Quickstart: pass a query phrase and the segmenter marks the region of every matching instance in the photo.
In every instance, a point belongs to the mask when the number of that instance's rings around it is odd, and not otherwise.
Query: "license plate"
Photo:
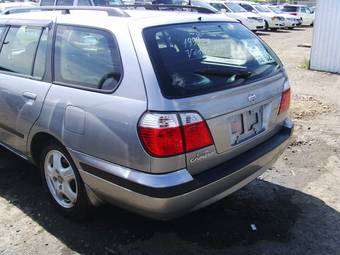
[[[263,131],[263,107],[261,106],[262,107],[255,108],[234,116],[230,124],[231,136],[231,141],[232,145],[235,145],[247,140],[255,136],[261,132]]]

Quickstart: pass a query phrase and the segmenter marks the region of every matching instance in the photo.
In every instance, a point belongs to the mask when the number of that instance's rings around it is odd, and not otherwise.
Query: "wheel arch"
[[[52,141],[54,141],[56,142],[65,148],[66,148],[64,144],[57,138],[53,135],[49,133],[45,132],[39,132],[35,134],[34,135],[31,140],[29,147],[29,153],[31,158],[33,162],[36,166],[39,166],[40,158],[40,157],[45,145]]]

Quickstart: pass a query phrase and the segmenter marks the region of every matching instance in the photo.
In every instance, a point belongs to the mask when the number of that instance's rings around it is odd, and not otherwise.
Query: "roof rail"
[[[15,7],[5,10],[2,14],[6,15],[10,14],[27,12],[36,11],[63,11],[64,14],[70,14],[70,11],[75,10],[98,11],[105,11],[109,16],[128,17],[130,16],[122,9],[142,9],[149,10],[182,11],[186,11],[202,13],[215,13],[215,12],[206,8],[197,6],[187,5],[170,5],[162,4],[158,5],[150,4],[137,4],[133,5],[114,5],[109,7],[91,6],[51,6],[29,7]]]
[[[182,5],[162,4],[136,4],[132,5],[126,4],[128,5],[114,5],[113,7],[125,9],[138,9],[143,8],[146,10],[165,10],[170,11],[168,10],[179,11],[186,11],[202,13],[215,13],[215,12],[204,7],[188,5]]]
[[[106,12],[110,16],[125,17],[129,17],[129,15],[125,12],[119,8],[113,7],[88,6],[43,6],[39,7],[21,7],[15,8],[15,7],[5,10],[2,14],[8,15],[9,14],[28,12],[35,11],[61,11],[65,14],[70,14],[70,11],[75,10],[97,11],[102,11]]]

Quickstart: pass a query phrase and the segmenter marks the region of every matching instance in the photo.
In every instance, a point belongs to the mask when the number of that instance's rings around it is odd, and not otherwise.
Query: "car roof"
[[[114,24],[113,22],[119,22],[119,25],[129,25],[135,23],[141,26],[142,23],[143,27],[155,26],[161,24],[173,24],[203,21],[229,21],[233,22],[234,20],[224,15],[195,13],[183,11],[171,11],[139,10],[123,10],[129,16],[110,16],[103,11],[95,10],[70,10],[70,14],[66,14],[59,10],[57,11],[35,11],[23,13],[18,13],[0,16],[0,22],[3,22],[13,20],[26,20],[30,21],[39,20],[49,20],[53,21],[57,19],[57,23],[62,23],[82,25],[92,26],[92,24],[101,24],[100,27],[108,27]]]
[[[286,7],[285,6],[300,7],[308,7],[306,5],[292,4],[286,4],[282,6]]]
[[[226,2],[234,3],[243,4],[258,5],[258,3],[247,1],[239,1],[231,0],[233,1],[228,1]]]

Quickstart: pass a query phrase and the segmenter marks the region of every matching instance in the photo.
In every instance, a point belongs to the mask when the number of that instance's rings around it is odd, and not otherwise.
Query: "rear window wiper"
[[[194,72],[197,74],[206,75],[210,75],[226,77],[234,76],[235,75],[239,77],[244,79],[248,79],[252,74],[253,73],[248,71],[242,70],[223,70],[219,69],[205,68],[207,69],[203,69],[197,70]]]

